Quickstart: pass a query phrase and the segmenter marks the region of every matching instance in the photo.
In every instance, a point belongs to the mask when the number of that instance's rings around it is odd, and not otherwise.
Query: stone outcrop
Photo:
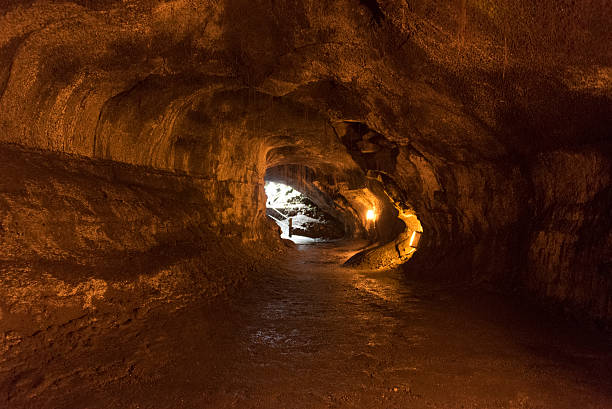
[[[20,344],[27,335],[56,329],[71,322],[77,326],[95,319],[107,326],[116,325],[144,314],[151,309],[168,304],[178,309],[190,300],[223,294],[258,271],[257,265],[264,266],[270,250],[279,240],[269,228],[246,229],[243,223],[224,222],[252,217],[260,223],[268,223],[247,212],[258,210],[252,206],[243,207],[229,199],[230,195],[252,195],[254,190],[242,191],[243,185],[233,185],[113,162],[89,159],[42,151],[37,152],[14,146],[0,146],[0,234],[0,352]],[[253,237],[253,231],[263,232],[264,236]]]

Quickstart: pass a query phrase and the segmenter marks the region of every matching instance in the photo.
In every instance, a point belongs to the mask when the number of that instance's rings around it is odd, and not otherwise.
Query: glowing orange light
[[[418,247],[418,244],[420,240],[422,233],[417,231],[413,231],[409,242],[409,246],[414,248]]]
[[[366,219],[369,220],[374,220],[376,217],[376,215],[373,209],[369,209],[371,210],[367,210],[366,215]]]

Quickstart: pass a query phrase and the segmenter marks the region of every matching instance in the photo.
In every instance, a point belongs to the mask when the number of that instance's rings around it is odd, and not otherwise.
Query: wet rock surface
[[[253,232],[236,227],[231,231],[217,221],[223,213],[234,218],[250,217],[239,207],[212,206],[217,191],[227,195],[232,189],[211,181],[100,161],[0,145],[0,221],[3,227],[0,236],[0,351],[2,355],[17,344],[21,349],[39,334],[61,331],[65,326],[81,328],[96,323],[108,327],[121,324],[165,304],[179,308],[194,300],[211,299],[236,289],[272,253],[263,247],[264,237],[258,244],[246,244],[254,238]],[[268,240],[279,241],[271,231]]]
[[[167,306],[111,327],[95,320],[82,327],[72,323],[32,336],[29,347],[11,350],[0,363],[0,400],[2,407],[21,408],[89,407],[94,408],[225,408],[234,407],[279,408],[379,407],[450,408],[472,407],[507,408],[603,408],[612,405],[612,357],[607,339],[574,324],[557,320],[530,309],[526,303],[503,300],[498,294],[455,284],[409,279],[397,271],[360,272],[340,265],[358,249],[353,245],[302,246],[288,255],[283,267],[267,270],[236,296],[210,304],[193,303],[178,312]]]
[[[511,288],[521,287],[609,327],[612,312],[610,290],[610,166],[603,164],[610,153],[612,91],[611,12],[607,0],[572,2],[516,0],[447,2],[435,0],[404,1],[340,0],[335,2],[226,0],[220,1],[127,1],[4,1],[0,7],[0,141],[143,167],[143,175],[156,169],[210,181],[211,212],[221,211],[219,233],[224,237],[244,233],[257,240],[273,229],[265,225],[262,180],[268,168],[286,165],[308,165],[320,176],[315,190],[344,209],[341,213],[350,231],[360,235],[366,204],[390,209],[380,216],[390,224],[377,233],[394,232],[395,215],[386,195],[365,178],[370,171],[383,172],[397,188],[395,198],[417,214],[425,232],[420,256],[413,258],[415,269],[468,281],[487,281]],[[596,179],[597,196],[558,193],[587,174]],[[603,157],[596,159],[575,151],[591,151]],[[593,231],[595,239],[585,238],[585,231]],[[558,171],[552,174],[543,169],[549,165]]]

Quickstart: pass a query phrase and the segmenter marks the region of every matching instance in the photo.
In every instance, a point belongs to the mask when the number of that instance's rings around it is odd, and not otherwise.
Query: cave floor
[[[286,256],[286,266],[266,273],[229,298],[173,311],[167,307],[109,330],[90,328],[67,332],[60,338],[24,357],[21,366],[12,371],[11,386],[0,399],[0,406],[15,408],[326,408],[608,408],[612,407],[612,350],[605,339],[561,321],[548,320],[516,302],[504,301],[499,295],[449,284],[408,280],[397,271],[378,273],[356,271],[339,265],[353,253],[345,244],[301,246]]]

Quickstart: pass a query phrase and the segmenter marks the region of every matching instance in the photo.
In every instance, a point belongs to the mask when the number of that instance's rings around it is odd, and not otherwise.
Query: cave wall
[[[241,224],[224,221],[215,211],[233,213],[236,209],[228,187],[219,182],[129,165],[44,151],[35,151],[14,145],[0,145],[0,246],[0,352],[12,347],[27,348],[29,336],[44,330],[48,335],[68,324],[76,330],[96,322],[102,327],[112,327],[144,315],[167,303],[179,309],[191,300],[216,297],[233,290],[263,267],[278,237],[264,225],[248,229]],[[261,236],[255,240],[251,234],[256,230]],[[259,193],[249,186],[247,194]]]
[[[229,236],[245,242],[256,240],[244,225],[230,220],[251,217],[254,223],[262,220],[255,215],[256,207],[249,205],[242,208],[235,204],[234,194],[248,198],[247,203],[256,203],[264,198],[258,198],[258,190],[247,185],[244,191],[232,191],[232,187],[216,180],[202,179],[99,160],[90,161],[56,154],[23,150],[10,146],[2,146],[3,168],[2,194],[3,202],[1,259],[17,258],[24,262],[31,259],[43,259],[55,260],[83,258],[95,253],[106,254],[116,252],[141,252],[166,244],[181,242],[197,242],[200,236]],[[265,228],[252,231],[265,232]]]
[[[337,123],[359,122],[398,148],[396,160],[383,172],[394,181],[403,205],[416,211],[425,231],[421,249],[410,263],[464,279],[525,285],[537,294],[603,319],[610,319],[609,228],[610,185],[609,148],[612,91],[611,12],[605,0],[569,2],[519,0],[446,2],[434,0],[361,2],[353,0],[327,2],[227,0],[223,1],[91,1],[63,2],[3,2],[0,12],[0,141],[144,167],[143,172],[167,171],[211,185],[201,190],[219,201],[207,204],[222,237],[239,234],[249,242],[266,235],[262,180],[267,166],[306,163],[324,174],[332,174],[349,189],[375,165],[355,161],[347,152]]]
[[[590,314],[603,321],[611,315],[611,305],[612,229],[610,213],[611,195],[611,157],[609,147],[604,152],[591,148],[552,151],[539,155],[531,170],[535,192],[534,199],[535,213],[531,222],[532,226],[526,239],[528,243],[528,263],[523,277],[533,291],[565,305],[571,310]]]
[[[479,164],[443,163],[436,165],[411,149],[402,149],[398,159],[397,181],[405,190],[423,226],[425,234],[422,240],[425,247],[411,265],[407,266],[409,270],[466,278],[476,281],[490,281],[508,285],[513,283],[522,264],[521,245],[522,236],[526,234],[524,200],[527,196],[525,184],[519,169],[511,164],[501,167],[499,163],[484,162]]]

